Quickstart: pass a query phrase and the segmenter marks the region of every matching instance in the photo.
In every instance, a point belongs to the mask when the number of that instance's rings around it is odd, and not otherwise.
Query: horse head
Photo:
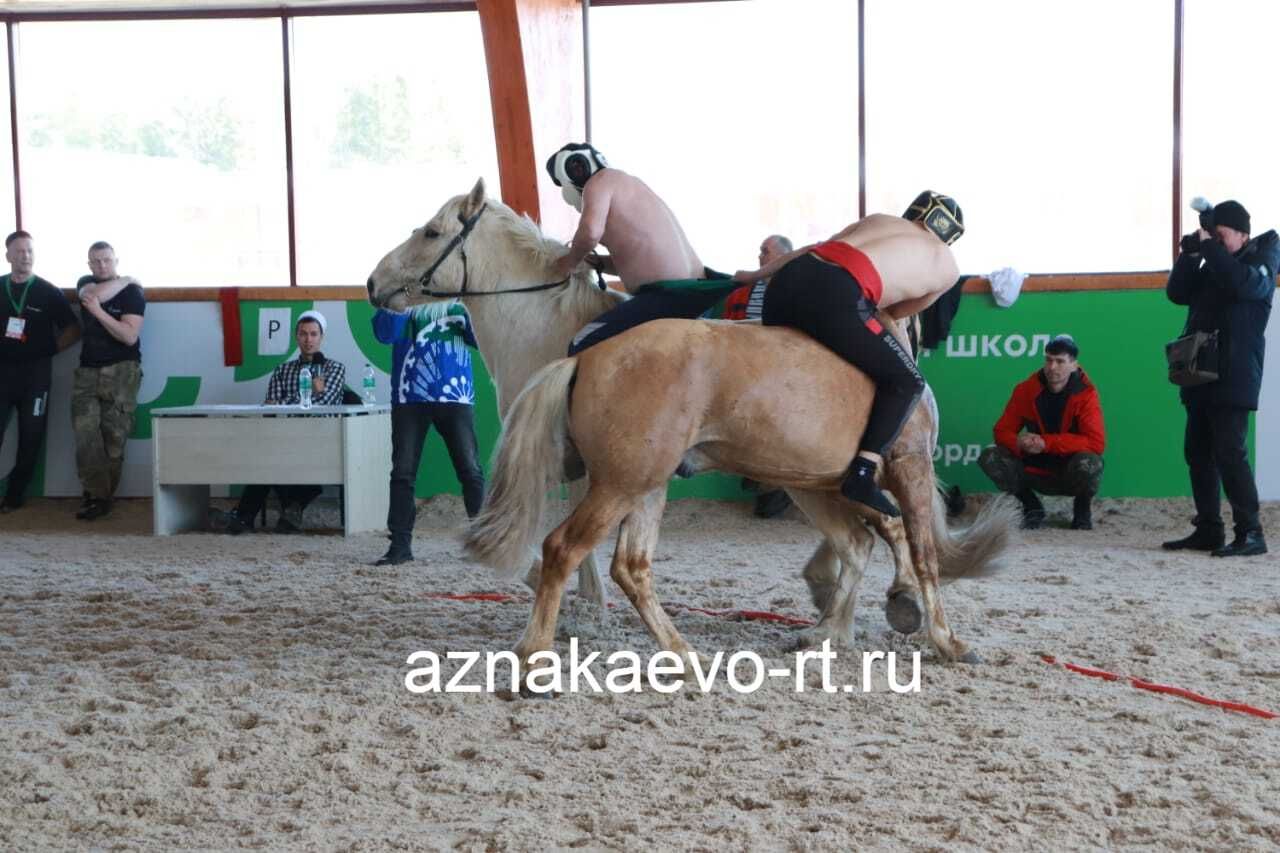
[[[480,178],[469,193],[451,198],[423,225],[413,230],[408,238],[382,258],[367,281],[369,300],[374,306],[402,310],[409,306],[439,299],[453,298],[462,293],[490,290],[497,282],[492,273],[495,247],[493,220],[508,210],[498,202],[486,199],[485,182]]]

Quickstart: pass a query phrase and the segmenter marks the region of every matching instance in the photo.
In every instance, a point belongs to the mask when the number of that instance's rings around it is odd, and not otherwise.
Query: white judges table
[[[324,406],[212,405],[153,409],[154,534],[169,535],[186,530],[206,529],[211,484],[292,484],[343,485],[344,535],[385,528],[389,501],[388,483],[391,457],[390,408],[389,404]]]

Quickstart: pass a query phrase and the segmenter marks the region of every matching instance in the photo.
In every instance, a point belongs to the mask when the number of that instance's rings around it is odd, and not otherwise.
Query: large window
[[[727,271],[756,267],[758,245],[768,234],[783,233],[798,242],[825,237],[857,218],[857,4],[848,0],[755,0],[747,2],[597,8],[590,11],[593,141],[612,164],[645,180],[674,210],[704,262]]]
[[[381,256],[434,214],[449,197],[469,191],[478,177],[484,176],[490,192],[498,196],[498,172],[486,69],[478,15],[471,13],[436,13],[425,15],[301,18],[294,21],[293,118],[298,283],[302,285],[362,285]]]
[[[900,213],[919,191],[927,188],[953,195],[965,211],[967,233],[954,247],[963,271],[982,274],[1007,265],[1029,273],[1155,270],[1169,266],[1173,12],[1171,0],[1079,0],[1053,3],[1018,0],[869,0],[865,17],[868,211]]]
[[[1280,161],[1276,154],[1280,117],[1274,104],[1275,37],[1280,27],[1280,4],[1237,0],[1188,0],[1185,7],[1183,145],[1183,231],[1188,232],[1196,228],[1196,214],[1185,205],[1198,194],[1216,203],[1234,197],[1250,211],[1254,235],[1280,226]]]
[[[18,72],[24,225],[36,239],[38,272],[64,287],[86,272],[87,246],[103,238],[115,245],[123,271],[150,285],[277,285],[289,282],[283,131],[281,37],[278,19],[69,23],[23,23],[19,29]]]

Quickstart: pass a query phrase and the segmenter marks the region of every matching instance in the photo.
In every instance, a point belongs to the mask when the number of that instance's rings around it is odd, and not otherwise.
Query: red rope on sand
[[[456,601],[484,601],[505,603],[519,600],[515,596],[498,593],[473,593],[461,594],[439,593],[425,593],[425,597],[436,599],[440,599]]]
[[[759,621],[772,622],[795,626],[811,626],[815,623],[810,620],[764,611],[744,610],[724,610],[718,611],[685,605],[675,604],[668,604],[668,609],[692,612],[719,618],[729,619],[737,621]]]
[[[1054,657],[1045,655],[1040,658],[1049,665],[1060,665],[1069,671],[1090,677],[1099,678],[1109,681],[1128,680],[1133,687],[1154,692],[1177,696],[1202,704],[1251,715],[1266,719],[1274,719],[1280,716],[1275,713],[1241,703],[1213,699],[1183,688],[1154,683],[1132,676],[1124,676],[1102,670],[1064,662],[1060,664]]]

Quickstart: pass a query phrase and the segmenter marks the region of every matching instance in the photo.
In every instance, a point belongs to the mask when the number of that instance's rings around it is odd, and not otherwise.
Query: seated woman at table
[[[326,359],[320,349],[327,326],[326,318],[319,311],[309,310],[300,314],[294,329],[299,351],[299,358],[277,365],[270,378],[265,403],[269,405],[296,405],[300,404],[299,375],[304,364],[310,368],[313,386],[312,399],[314,405],[340,405],[345,385],[345,368],[343,364]],[[276,532],[291,533],[301,531],[303,510],[324,488],[318,485],[250,485],[245,488],[238,505],[227,520],[226,532],[235,535],[254,528],[254,521],[265,505],[269,491],[274,488],[281,502],[281,514],[276,525]]]

